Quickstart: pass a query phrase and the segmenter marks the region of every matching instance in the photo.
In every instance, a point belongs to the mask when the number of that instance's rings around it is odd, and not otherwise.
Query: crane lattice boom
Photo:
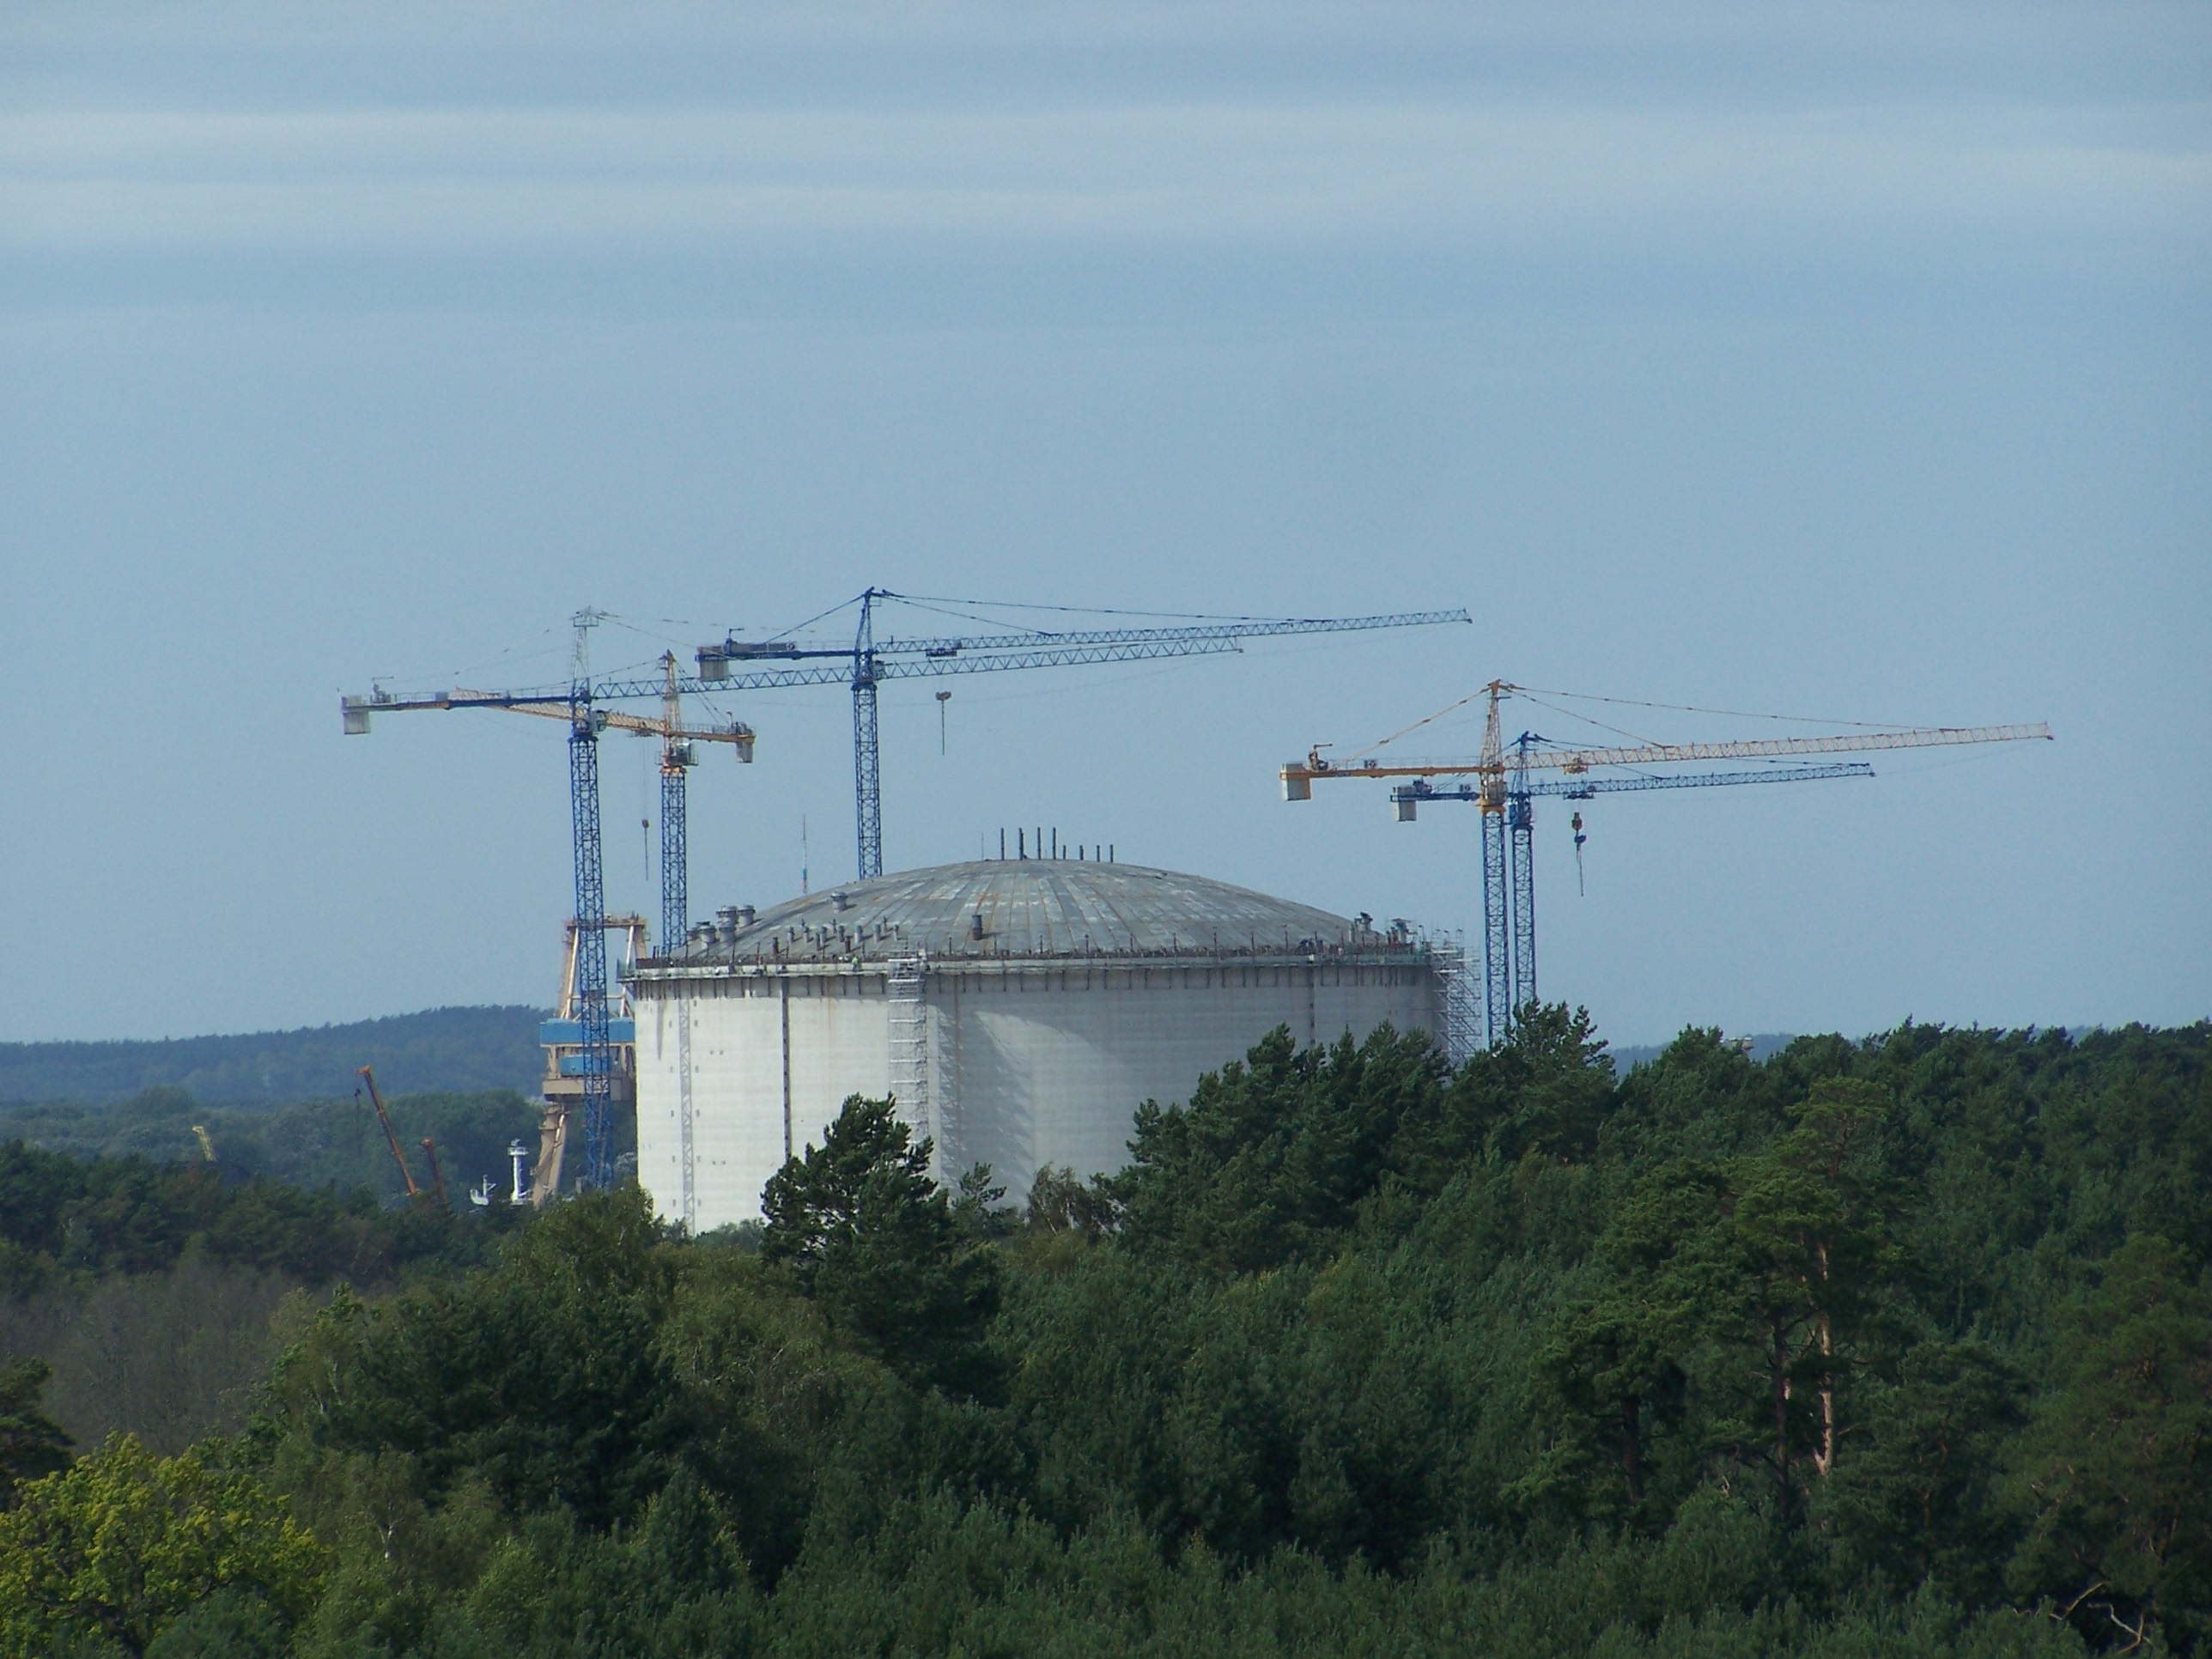
[[[887,637],[872,645],[878,680],[1158,659],[1237,652],[1246,639],[1470,623],[1470,616],[1463,611],[1398,613],[1344,618],[1237,619],[1180,628],[1042,630],[905,639]],[[720,689],[746,690],[839,683],[850,679],[853,648],[803,647],[793,643],[732,641],[701,649],[702,679]],[[730,665],[742,662],[811,658],[835,659],[806,667],[731,672]],[[870,598],[888,600],[899,595],[872,589]]]
[[[906,596],[872,587],[856,599],[860,618],[852,645],[816,645],[793,640],[741,640],[732,637],[697,649],[697,675],[678,675],[667,659],[662,680],[617,678],[501,692],[441,691],[427,697],[400,698],[375,685],[368,695],[343,700],[347,731],[364,733],[374,714],[425,708],[495,708],[568,719],[573,725],[653,732],[662,729],[638,717],[617,714],[599,705],[683,693],[752,690],[846,684],[853,694],[858,874],[864,878],[882,873],[877,688],[883,681],[1238,653],[1247,640],[1471,623],[1465,610],[1419,611],[1331,618],[1218,617],[1179,626],[1061,629],[1022,629],[907,638],[874,635],[875,605]],[[741,737],[708,737],[741,744],[740,758],[749,758],[750,732]]]
[[[1498,768],[1557,770],[1573,775],[1602,766],[1630,766],[1905,749],[1931,746],[2051,738],[2047,723],[1954,728],[1929,727],[1811,737],[1574,750],[1529,748],[1524,759],[1518,750],[1503,762],[1456,759],[1384,763],[1367,759],[1340,767],[1313,750],[1304,763],[1291,763],[1280,769],[1283,780],[1347,777],[1431,777],[1475,774]]]
[[[600,727],[661,738],[671,743],[708,742],[732,744],[746,752],[757,741],[757,733],[743,722],[733,720],[726,726],[690,727],[668,719],[638,716],[620,710],[593,709],[592,719]],[[576,716],[568,702],[520,701],[501,694],[469,692],[459,689],[434,701],[392,705],[400,708],[427,707],[442,708],[477,707],[494,708],[507,712],[573,721]],[[740,753],[740,760],[749,759],[749,752]]]

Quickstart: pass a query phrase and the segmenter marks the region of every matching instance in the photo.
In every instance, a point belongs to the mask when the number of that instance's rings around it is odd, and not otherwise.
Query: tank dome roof
[[[1377,934],[1366,917],[1352,919],[1208,878],[1130,864],[1030,859],[975,861],[898,872],[816,892],[757,914],[725,910],[711,941],[696,936],[678,953],[679,960],[878,961],[925,952],[933,958],[1192,955],[1282,956],[1410,948],[1404,929]]]

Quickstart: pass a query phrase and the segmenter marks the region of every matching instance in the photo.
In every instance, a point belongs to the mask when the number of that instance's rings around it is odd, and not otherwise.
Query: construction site
[[[671,651],[651,673],[592,674],[588,644],[605,612],[576,613],[572,675],[567,685],[399,695],[380,685],[341,702],[344,732],[366,736],[376,714],[477,708],[560,721],[567,727],[574,874],[554,1013],[542,1024],[544,1121],[534,1156],[517,1142],[510,1201],[542,1205],[559,1194],[637,1180],[664,1218],[697,1231],[760,1218],[762,1188],[790,1159],[820,1141],[848,1097],[890,1097],[946,1187],[979,1164],[1011,1190],[1056,1167],[1085,1178],[1121,1168],[1139,1104],[1170,1103],[1279,1027],[1309,1048],[1389,1026],[1426,1034],[1449,1062],[1510,1039],[1517,1017],[1538,1001],[1534,826],[1537,800],[1581,803],[1613,793],[1871,779],[1870,751],[2050,739],[2046,725],[1874,727],[1764,738],[1576,746],[1508,729],[1514,702],[1576,697],[1492,679],[1384,738],[1340,753],[1321,744],[1278,769],[1283,800],[1310,802],[1315,783],[1358,781],[1384,787],[1391,820],[1412,824],[1425,805],[1473,807],[1479,880],[1437,904],[1445,915],[1480,903],[1474,928],[1334,912],[1211,878],[1119,861],[1112,846],[1064,842],[1045,826],[1018,829],[996,858],[885,873],[877,699],[884,681],[1234,653],[1253,639],[1468,624],[1464,610],[1334,618],[1193,618],[1182,626],[1000,627],[951,635],[878,634],[878,612],[903,597],[874,587],[782,636],[701,644],[688,671]],[[696,921],[690,893],[687,774],[712,747],[752,763],[757,734],[736,717],[686,718],[684,699],[844,684],[853,702],[854,879],[765,906],[731,901]],[[597,744],[611,729],[659,741],[659,917],[609,914],[605,906]],[[1479,753],[1428,758],[1410,752],[1417,735],[1471,708],[1483,721]],[[806,631],[849,609],[851,640]],[[1585,836],[1579,807],[1569,808],[1578,871]]]

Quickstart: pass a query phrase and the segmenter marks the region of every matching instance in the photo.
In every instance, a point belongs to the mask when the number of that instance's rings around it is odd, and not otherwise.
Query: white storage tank
[[[892,874],[803,897],[759,913],[729,908],[668,956],[644,958],[628,977],[635,1009],[639,1176],[663,1216],[700,1230],[759,1217],[762,1188],[788,1156],[818,1144],[848,1095],[892,1096],[902,1117],[933,1142],[940,1181],[983,1161],[1015,1198],[1024,1194],[1041,1165],[1067,1165],[1084,1177],[1122,1168],[1138,1104],[1184,1101],[1200,1075],[1235,1060],[1279,1024],[1304,1046],[1365,1035],[1380,1023],[1442,1035],[1453,954],[1418,939],[1402,923],[1386,928],[1205,878],[1136,866],[1058,858],[980,861]]]

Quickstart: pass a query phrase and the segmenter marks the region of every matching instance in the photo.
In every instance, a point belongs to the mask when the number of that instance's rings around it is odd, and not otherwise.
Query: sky
[[[550,1001],[570,894],[566,766],[556,723],[474,714],[399,714],[342,738],[341,692],[562,680],[574,611],[599,606],[599,667],[797,624],[863,590],[1121,611],[1304,617],[1464,606],[1471,626],[1262,644],[1230,658],[962,679],[886,687],[882,708],[887,867],[970,858],[1018,825],[1347,913],[1479,927],[1476,830],[1464,808],[1393,824],[1382,789],[1349,781],[1283,804],[1275,768],[1319,741],[1356,749],[1497,679],[1623,702],[1516,700],[1508,723],[1559,740],[1818,732],[1690,709],[1947,726],[2047,720],[2056,742],[1878,757],[1875,780],[1593,801],[1579,893],[1565,807],[1538,812],[1539,987],[1627,1045],[1702,1024],[1741,1032],[2192,1021],[2212,1012],[2212,11],[2199,4],[1102,4],[133,3],[26,0],[0,11],[1,884],[18,961],[0,1041],[142,1037],[320,1024],[451,1004]],[[692,781],[693,908],[768,903],[854,876],[850,705],[834,687],[718,700],[761,734],[750,769],[711,752]],[[601,745],[609,904],[653,911],[654,747],[612,735]],[[1463,755],[1480,739],[1466,708],[1397,745]]]

